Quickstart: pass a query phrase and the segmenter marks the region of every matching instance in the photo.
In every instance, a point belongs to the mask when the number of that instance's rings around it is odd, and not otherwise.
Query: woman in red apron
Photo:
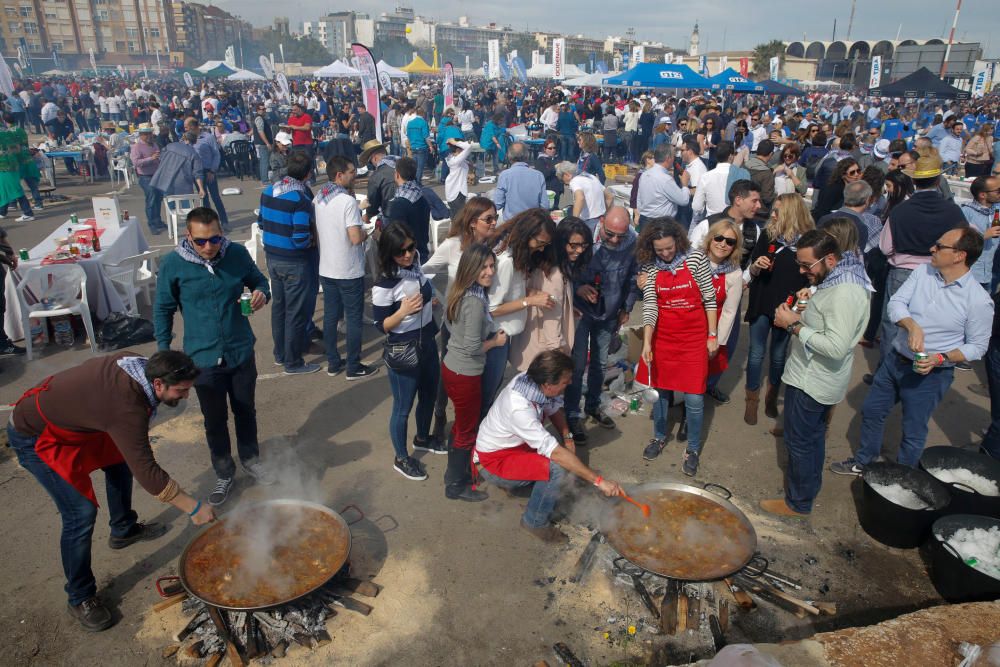
[[[640,235],[637,245],[637,257],[643,289],[644,345],[635,380],[664,392],[653,408],[654,438],[644,450],[643,457],[651,461],[659,455],[668,440],[667,413],[669,400],[665,392],[683,393],[688,429],[688,441],[683,464],[684,473],[693,477],[697,472],[700,451],[704,400],[710,359],[718,352],[716,291],[712,281],[710,262],[706,254],[699,250],[691,252],[686,231],[671,219],[665,218],[649,222]]]

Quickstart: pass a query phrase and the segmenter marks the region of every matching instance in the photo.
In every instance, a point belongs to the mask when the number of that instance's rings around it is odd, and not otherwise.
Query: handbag
[[[420,346],[420,334],[417,339],[394,343],[390,342],[387,337],[383,344],[383,352],[382,356],[387,367],[393,370],[403,372],[415,370],[419,364]]]

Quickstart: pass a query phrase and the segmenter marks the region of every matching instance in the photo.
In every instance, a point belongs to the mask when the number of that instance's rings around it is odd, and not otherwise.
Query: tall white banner
[[[533,50],[531,58],[531,66],[533,67],[539,64],[543,64],[544,60],[541,56],[539,50]]]
[[[982,63],[981,68],[976,70],[973,76],[973,78],[971,94],[973,98],[983,97],[985,94],[987,79],[989,75],[989,63]]]
[[[869,88],[876,88],[880,86],[882,70],[882,56],[873,56],[872,59],[870,77]]]
[[[488,40],[488,68],[487,77],[490,79],[495,79],[500,78],[500,64],[499,60],[500,56],[499,44],[499,40]]]
[[[645,60],[645,51],[643,45],[635,45],[632,49],[632,54],[631,65],[634,66],[644,62]]]
[[[97,66],[96,62],[94,49],[90,47],[89,52],[89,57],[91,66],[97,76]]]
[[[553,46],[553,79],[557,80],[561,80],[565,79],[565,38],[557,38],[552,40]]]
[[[779,75],[780,58],[779,56],[775,56],[770,59],[770,79],[777,80]]]
[[[728,68],[728,60],[727,56],[720,56],[719,63],[719,71],[720,73],[724,71]]]
[[[673,52],[668,52],[664,54],[664,63],[667,64],[672,64],[674,61],[674,56]]]
[[[233,45],[229,45],[225,51],[224,60],[224,64],[232,69],[236,69],[235,49]]]

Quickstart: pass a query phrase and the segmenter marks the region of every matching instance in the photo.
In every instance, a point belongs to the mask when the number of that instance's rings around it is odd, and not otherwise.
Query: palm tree
[[[772,40],[766,43],[761,43],[754,47],[752,58],[752,68],[756,76],[760,79],[769,79],[770,65],[771,58],[777,56],[780,58],[779,65],[779,71],[784,62],[785,48],[784,42],[780,40]]]

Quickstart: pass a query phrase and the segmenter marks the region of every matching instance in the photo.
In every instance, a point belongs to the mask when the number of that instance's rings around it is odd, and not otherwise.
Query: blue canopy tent
[[[618,75],[605,79],[605,86],[612,87],[655,88],[688,89],[709,89],[709,80],[699,75],[686,65],[645,63],[641,63]]]
[[[774,95],[793,96],[806,96],[805,92],[791,86],[769,79],[759,83],[763,86],[766,93]]]
[[[727,69],[714,76],[709,79],[710,86],[712,90],[724,90],[736,92],[759,93],[765,92],[765,88],[762,84],[751,81],[742,76],[731,68]]]

